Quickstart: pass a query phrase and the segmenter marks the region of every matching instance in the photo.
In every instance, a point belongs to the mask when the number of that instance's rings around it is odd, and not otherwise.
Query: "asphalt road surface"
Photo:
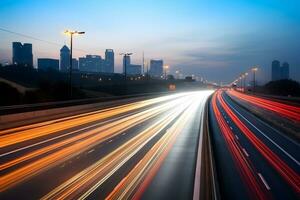
[[[220,188],[221,195],[223,199],[299,199],[300,191],[300,144],[289,138],[283,133],[258,118],[237,104],[230,98],[226,92],[219,90],[214,94],[211,102],[209,115],[217,172]],[[291,119],[295,120],[299,117],[299,113],[295,112]]]
[[[140,198],[147,199],[192,199],[195,174],[195,169],[198,145],[199,130],[205,103],[212,91],[203,91],[175,94],[127,104],[87,113],[0,131],[0,199],[108,199],[129,198],[136,199]]]

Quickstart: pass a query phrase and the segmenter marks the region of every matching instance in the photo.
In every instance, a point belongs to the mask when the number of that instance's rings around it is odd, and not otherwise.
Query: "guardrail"
[[[105,99],[106,101],[99,102],[99,99],[94,99],[91,101],[80,100],[82,101],[74,101],[60,102],[58,106],[54,103],[44,104],[38,105],[28,105],[28,109],[36,108],[33,110],[24,112],[24,108],[26,111],[26,106],[20,106],[23,112],[13,113],[2,115],[0,115],[0,130],[21,126],[37,123],[49,120],[57,119],[92,111],[111,107],[143,100],[147,99],[151,97],[151,98],[162,95],[162,93],[148,93],[147,95],[143,94],[144,95],[133,95],[121,96],[115,99],[111,98],[109,99]],[[12,109],[19,109],[19,107],[12,107]],[[50,106],[50,108],[45,109],[45,104],[46,107]],[[94,101],[98,103],[90,103]],[[76,105],[77,102],[81,104]]]
[[[158,95],[169,94],[169,92],[161,92],[159,93],[147,93],[131,95],[114,96],[110,97],[92,98],[87,99],[69,100],[65,101],[53,102],[41,103],[20,105],[6,106],[1,106],[0,109],[0,115],[4,115],[23,112],[27,112],[45,109],[55,108],[72,106],[85,104],[89,104],[101,102],[131,98],[139,97],[152,96]]]
[[[210,137],[209,128],[209,124],[208,109],[211,96],[210,96],[205,105],[204,110],[202,114],[202,121],[200,129],[199,141],[198,148],[198,153],[196,167],[194,186],[194,190],[193,199],[196,200],[216,200],[220,199],[219,187],[216,175],[216,171],[214,157],[213,150]]]

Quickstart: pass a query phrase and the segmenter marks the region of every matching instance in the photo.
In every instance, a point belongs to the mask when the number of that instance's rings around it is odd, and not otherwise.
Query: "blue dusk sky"
[[[34,59],[41,57],[59,58],[59,49],[64,44],[69,44],[68,38],[62,33],[66,29],[85,31],[85,35],[76,37],[74,41],[74,56],[79,57],[88,54],[92,54],[104,56],[105,49],[110,48],[115,49],[116,71],[121,73],[121,52],[133,52],[132,62],[142,64],[142,54],[144,50],[146,60],[153,59],[164,59],[165,64],[170,65],[170,71],[180,70],[184,75],[193,74],[202,76],[211,81],[224,82],[230,82],[241,73],[249,69],[254,65],[259,65],[260,69],[258,73],[260,83],[270,80],[271,63],[275,58],[282,62],[287,61],[290,65],[291,78],[300,81],[300,0],[294,0],[154,0],[4,0],[0,0],[0,29],[5,29],[55,43],[55,44],[39,41],[5,32],[0,30],[0,62],[11,61],[11,46],[12,41],[28,42],[33,44]]]

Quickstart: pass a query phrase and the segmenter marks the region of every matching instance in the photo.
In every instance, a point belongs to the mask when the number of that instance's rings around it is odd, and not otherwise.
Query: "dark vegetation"
[[[284,80],[272,81],[268,83],[264,86],[264,91],[269,94],[281,96],[300,96],[300,84],[297,82],[293,80],[286,79],[282,79]]]
[[[165,92],[169,91],[170,85],[175,86],[177,91],[183,91],[199,89],[199,87],[203,87],[206,85],[189,80],[175,80],[173,76],[168,76],[168,80],[164,80],[152,79],[146,76],[129,76],[125,82],[123,74],[111,74],[89,73],[74,71],[72,78],[73,91],[72,98],[70,98],[68,79],[69,81],[69,73],[63,73],[53,70],[40,71],[34,68],[17,65],[9,65],[11,66],[0,67],[0,77],[10,81],[14,82],[23,86],[29,88],[25,93],[21,93],[15,88],[5,83],[1,83],[0,90],[1,96],[6,96],[1,98],[0,105],[9,105],[35,103],[57,101],[61,101],[73,99],[80,99],[92,97],[113,96],[160,92]]]

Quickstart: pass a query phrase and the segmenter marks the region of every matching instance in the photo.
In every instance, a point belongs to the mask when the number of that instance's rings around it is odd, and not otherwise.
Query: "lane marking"
[[[258,175],[265,186],[267,190],[271,190],[270,186],[268,184],[264,178],[261,173],[258,173]]]
[[[92,149],[88,151],[87,154],[91,153],[95,151],[95,149]]]
[[[242,148],[243,151],[246,156],[249,157],[249,155],[245,149],[246,148]]]
[[[110,143],[114,140],[112,139],[107,142],[108,143]]]
[[[235,136],[238,141],[239,139],[239,138],[236,134]]]
[[[233,129],[230,125],[230,129],[233,130]]]
[[[300,166],[300,162],[291,155],[286,151],[270,138],[254,125],[239,112],[224,99],[229,106],[239,115],[253,127],[266,138],[279,149],[287,156],[292,160],[299,166]]]

